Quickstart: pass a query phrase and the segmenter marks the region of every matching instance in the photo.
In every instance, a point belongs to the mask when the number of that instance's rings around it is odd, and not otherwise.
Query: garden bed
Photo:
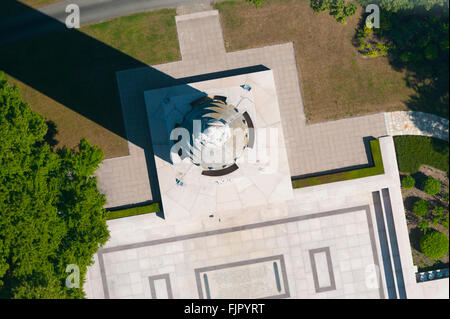
[[[296,179],[292,181],[293,188],[299,188],[312,186],[354,179],[372,176],[382,174],[384,173],[384,169],[379,141],[375,139],[369,142],[371,148],[372,160],[373,166],[357,169],[335,173]]]
[[[449,266],[449,253],[447,252],[442,258],[436,259],[427,257],[421,250],[420,245],[420,241],[424,234],[437,231],[449,236],[448,223],[448,211],[449,207],[448,196],[448,191],[449,183],[448,172],[434,167],[430,165],[420,165],[417,163],[426,162],[448,170],[448,165],[442,165],[441,157],[446,155],[448,160],[448,144],[440,141],[424,137],[403,136],[394,138],[399,162],[400,173],[402,181],[408,175],[413,177],[415,182],[415,186],[411,188],[402,187],[402,193],[414,264],[422,271],[445,268]],[[430,177],[438,181],[441,185],[440,191],[434,195],[430,195],[423,191],[423,187],[425,180]],[[414,210],[414,205],[421,200],[426,201],[428,208],[423,215]],[[440,148],[441,152],[437,152],[437,150],[432,148],[433,143],[443,146],[447,145],[447,150],[445,148]],[[436,211],[442,209],[442,216]],[[417,170],[415,168],[418,164],[419,166]],[[410,170],[405,173],[405,169]]]

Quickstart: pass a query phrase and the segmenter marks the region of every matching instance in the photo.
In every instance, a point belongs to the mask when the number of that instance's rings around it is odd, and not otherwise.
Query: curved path
[[[388,112],[384,113],[386,124],[388,134],[393,136],[400,135],[417,135],[433,137],[447,141],[449,141],[449,120],[432,114],[415,111],[398,111],[394,112]]]

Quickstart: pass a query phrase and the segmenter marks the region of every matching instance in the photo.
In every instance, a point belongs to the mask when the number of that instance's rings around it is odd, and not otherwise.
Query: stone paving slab
[[[372,192],[389,187],[404,277],[408,298],[434,297],[444,295],[442,284],[430,291],[422,290],[423,285],[415,284],[415,273],[407,233],[394,147],[391,136],[380,139],[385,174],[370,177],[294,190],[296,197],[293,203],[242,210],[238,213],[231,211],[212,218],[197,218],[193,220],[181,220],[165,221],[152,214],[131,217],[107,222],[112,237],[95,257],[95,263],[89,267],[85,288],[88,298],[114,297],[119,298],[148,298],[151,294],[148,280],[149,276],[169,273],[176,297],[199,298],[193,269],[282,254],[285,258],[290,291],[292,298],[381,298],[381,291],[367,290],[365,273],[368,260],[358,252],[374,256],[374,250],[381,259],[380,241],[368,238],[371,222],[376,239],[379,230],[375,221]],[[318,293],[315,288],[314,273],[310,259],[310,250],[329,246],[336,289]],[[370,220],[358,212],[363,206],[370,210]],[[106,297],[102,274],[106,275],[108,291],[112,289]],[[372,247],[355,248],[365,243],[372,242]],[[357,245],[349,251],[345,249],[346,245]],[[381,262],[380,271],[384,279],[384,268]],[[341,211],[348,213],[334,215],[329,213]],[[385,286],[382,293],[387,296]],[[317,272],[322,271],[317,264]]]
[[[373,232],[371,216],[365,207],[330,212],[325,214],[290,220],[283,220],[278,224],[269,224],[261,228],[237,230],[230,233],[211,234],[207,238],[203,236],[181,240],[162,240],[160,244],[150,244],[118,248],[104,251],[101,258],[104,262],[104,292],[91,290],[94,298],[100,298],[106,295],[112,298],[151,298],[151,293],[147,277],[169,273],[174,298],[199,298],[198,287],[194,274],[195,269],[239,262],[278,255],[282,255],[286,265],[286,287],[289,286],[289,296],[293,298],[378,298],[383,297],[383,292],[377,287],[366,286],[364,273],[367,266],[375,263],[374,254],[378,253],[372,246],[370,232]],[[324,247],[328,247],[333,265],[330,269],[336,281],[336,288],[325,291],[316,291],[314,279],[314,271],[310,259],[310,250]],[[215,289],[221,288],[216,285]]]

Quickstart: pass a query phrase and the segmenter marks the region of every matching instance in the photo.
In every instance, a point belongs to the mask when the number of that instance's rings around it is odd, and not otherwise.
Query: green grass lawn
[[[20,87],[24,100],[30,103],[33,110],[56,123],[58,132],[55,138],[59,143],[57,147],[65,146],[74,147],[83,136],[104,150],[106,158],[128,155],[128,151],[123,124],[122,113],[115,75],[117,71],[135,67],[168,62],[181,59],[175,23],[176,10],[172,9],[165,9],[122,17],[97,24],[88,25],[78,30],[70,30],[54,33],[28,40],[3,48],[0,55],[0,66],[9,76],[9,80]]]
[[[293,188],[299,188],[312,186],[336,182],[349,180],[366,177],[382,174],[384,174],[384,168],[379,141],[375,139],[370,141],[371,152],[372,154],[373,166],[357,169],[335,173],[316,176],[306,178],[296,179],[292,181]]]
[[[413,174],[417,172],[422,164],[428,165],[448,173],[449,169],[449,146],[448,142],[433,138],[420,136],[395,136],[394,141],[397,155],[397,159],[400,172]]]

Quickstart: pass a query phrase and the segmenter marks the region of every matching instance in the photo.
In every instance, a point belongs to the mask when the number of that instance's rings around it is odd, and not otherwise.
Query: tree
[[[412,176],[408,175],[402,179],[402,187],[406,189],[410,189],[414,187],[415,185],[415,180]]]
[[[423,236],[420,241],[420,247],[422,252],[428,257],[434,259],[439,259],[443,257],[449,250],[449,239],[446,235],[442,233],[437,231],[433,231]]]
[[[329,10],[330,0],[311,0],[310,3],[310,4],[311,7],[314,11],[319,13],[324,11]]]
[[[439,193],[441,189],[441,183],[436,179],[430,176],[428,176],[424,182],[423,185],[422,190],[426,193],[430,195],[435,195]]]
[[[427,234],[429,232],[430,228],[430,222],[427,220],[423,219],[418,222],[418,227],[422,232],[423,234]]]
[[[70,289],[64,285],[67,274],[65,270],[68,264],[75,264],[79,265],[82,282],[94,253],[108,238],[104,206],[105,198],[98,192],[96,178],[92,175],[104,156],[100,148],[91,145],[85,140],[81,141],[77,150],[62,149],[54,152],[44,139],[47,132],[47,126],[43,118],[31,110],[30,106],[21,100],[18,88],[9,85],[4,74],[0,72],[0,298],[75,298],[84,297],[82,287]]]
[[[413,211],[417,216],[424,217],[427,213],[429,209],[429,205],[425,200],[421,199],[415,202],[413,207]]]
[[[333,16],[339,23],[346,24],[346,18],[355,14],[357,10],[356,4],[351,3],[347,5],[346,0],[311,0],[310,3],[311,8],[316,12],[320,13],[329,10],[329,14]]]
[[[407,103],[409,109],[436,114],[447,118],[449,107],[448,103],[449,93],[448,89],[449,51],[449,0],[357,0],[364,7],[369,4],[377,4],[380,8],[380,28],[374,30],[375,37],[371,38],[373,41],[388,44],[386,48],[389,52],[389,59],[396,69],[403,69],[408,72],[408,83],[416,92]],[[385,55],[388,53],[385,49],[378,53]]]

